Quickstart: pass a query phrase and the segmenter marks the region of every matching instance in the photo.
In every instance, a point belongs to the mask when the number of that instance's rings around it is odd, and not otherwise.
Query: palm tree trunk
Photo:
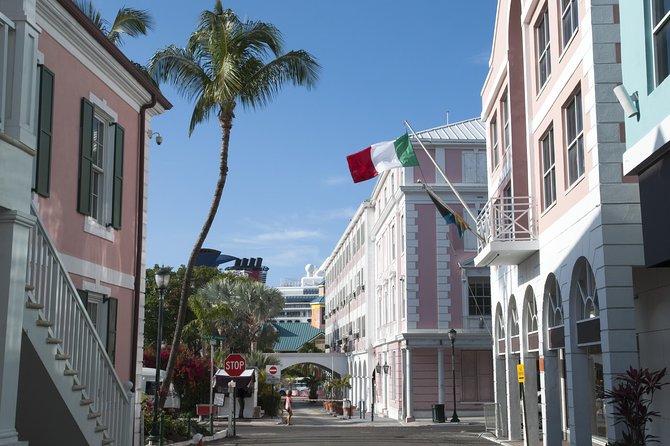
[[[191,253],[185,272],[181,293],[175,330],[170,353],[166,368],[166,375],[161,389],[160,408],[164,405],[166,395],[173,378],[176,359],[181,341],[181,337],[184,324],[188,300],[190,293],[192,275],[195,261],[209,232],[217,212],[227,177],[228,165],[229,141],[233,118],[234,105],[229,112],[220,112],[219,121],[222,131],[222,141],[220,155],[219,174],[211,206],[206,220]]]

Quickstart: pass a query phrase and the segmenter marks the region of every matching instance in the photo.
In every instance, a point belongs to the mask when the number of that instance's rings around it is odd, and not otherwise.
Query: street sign
[[[520,383],[524,383],[525,381],[524,365],[522,364],[517,364],[518,382]]]
[[[216,340],[221,341],[225,340],[225,337],[220,335],[211,335],[209,336],[205,336],[205,339],[212,340]]]
[[[281,376],[281,372],[278,365],[267,365],[266,368],[266,383],[273,384],[279,384],[280,382]]]
[[[246,363],[244,358],[240,354],[234,353],[228,355],[224,361],[224,371],[230,376],[236,377],[241,375],[246,368]]]

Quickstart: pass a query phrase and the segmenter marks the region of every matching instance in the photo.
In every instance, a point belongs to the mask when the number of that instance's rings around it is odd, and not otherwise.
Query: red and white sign
[[[267,365],[266,368],[266,383],[274,384],[278,384],[280,382],[281,374],[279,367],[280,366],[274,365]]]
[[[224,361],[223,368],[226,373],[230,376],[236,377],[242,374],[246,368],[246,363],[244,358],[240,354],[234,353],[228,355]]]

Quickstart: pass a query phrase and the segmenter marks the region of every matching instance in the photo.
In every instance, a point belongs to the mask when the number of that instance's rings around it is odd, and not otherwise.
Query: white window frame
[[[491,121],[491,138],[492,144],[491,142],[492,148],[492,171],[498,166],[499,162],[499,145],[498,130],[497,115],[494,115]]]
[[[538,90],[542,89],[550,77],[551,73],[550,35],[548,9],[545,9],[541,15],[535,28],[537,51],[537,64]]]
[[[566,48],[577,31],[579,22],[578,13],[578,7],[577,0],[561,0],[561,22],[562,40],[563,48]]]
[[[556,187],[555,149],[554,140],[554,134],[553,127],[550,127],[540,140],[540,146],[543,178],[542,187],[542,209],[545,210],[552,206],[556,201],[557,194]]]
[[[96,218],[92,216],[86,216],[84,220],[84,231],[113,242],[115,237],[115,230],[110,226],[112,215],[112,199],[114,150],[114,133],[110,125],[118,121],[118,115],[112,108],[108,106],[106,101],[97,97],[93,93],[89,93],[88,99],[94,106],[94,119],[100,122],[104,125],[105,133],[103,144],[104,149],[103,158],[103,182],[102,199],[100,205],[100,215]],[[93,187],[91,187],[91,195],[93,192]]]
[[[666,11],[663,10],[658,0],[650,0],[650,4],[652,31],[652,40],[654,68],[654,81],[656,86],[663,82],[670,74],[670,58],[668,54],[668,47],[670,44],[670,8]]]
[[[577,91],[574,95],[572,95],[564,110],[565,116],[565,131],[567,147],[566,148],[567,160],[568,184],[571,186],[581,179],[584,175],[585,171],[585,160],[583,130],[582,100],[581,91]],[[571,161],[571,154],[575,153],[576,163],[574,168]],[[574,135],[571,135],[571,126],[574,127]]]
[[[510,104],[508,92],[507,90],[503,95],[501,100],[501,104],[503,116],[503,141],[504,153],[503,158],[507,157],[509,151],[511,147],[511,135],[510,112]]]

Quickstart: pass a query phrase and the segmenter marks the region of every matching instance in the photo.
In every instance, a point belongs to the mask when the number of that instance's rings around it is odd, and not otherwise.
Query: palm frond
[[[98,11],[91,0],[75,0],[75,4],[104,34],[108,34],[108,22],[104,20],[99,10]]]
[[[122,44],[122,35],[125,34],[132,37],[136,37],[140,35],[146,35],[148,31],[153,28],[153,19],[149,11],[124,7],[118,11],[111,28],[107,36],[109,40],[116,45]]]

